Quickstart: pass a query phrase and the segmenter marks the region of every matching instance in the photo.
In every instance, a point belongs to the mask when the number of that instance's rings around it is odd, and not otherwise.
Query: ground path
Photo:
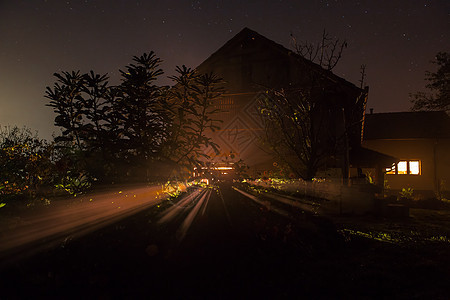
[[[244,186],[225,184],[214,186],[193,188],[181,197],[152,206],[81,237],[68,236],[58,244],[31,257],[9,264],[1,269],[0,288],[4,299],[54,298],[112,299],[189,298],[227,299],[278,298],[350,299],[371,298],[443,298],[450,290],[448,286],[450,260],[440,259],[448,255],[449,246],[407,248],[393,244],[359,239],[347,240],[329,219],[252,192]],[[435,256],[442,252],[442,257]]]

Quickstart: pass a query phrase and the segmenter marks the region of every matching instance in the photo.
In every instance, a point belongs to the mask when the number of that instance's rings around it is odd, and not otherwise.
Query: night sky
[[[44,96],[46,86],[52,86],[55,81],[54,72],[78,70],[85,72],[93,70],[99,73],[109,73],[113,84],[119,82],[118,71],[131,62],[132,56],[153,50],[164,62],[162,66],[165,72],[160,84],[168,84],[167,76],[172,75],[176,65],[197,66],[241,30],[247,27],[290,49],[290,32],[300,40],[319,41],[324,28],[333,36],[347,40],[348,46],[340,63],[333,72],[358,86],[360,64],[366,64],[367,84],[370,88],[368,108],[374,108],[374,112],[405,111],[410,110],[409,93],[424,90],[424,74],[426,70],[435,70],[430,62],[438,51],[450,51],[450,0],[416,0],[342,1],[338,0],[322,1],[263,1],[219,1],[185,1],[163,0],[143,1],[87,0],[83,1],[37,0],[0,0],[0,125],[25,125],[39,131],[41,137],[50,138],[53,131],[58,131],[53,125],[54,115]]]

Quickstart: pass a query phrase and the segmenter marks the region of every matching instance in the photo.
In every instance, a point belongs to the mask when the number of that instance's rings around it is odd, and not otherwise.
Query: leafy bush
[[[410,199],[410,200],[413,199],[414,192],[413,188],[409,187],[407,188],[402,188],[402,191],[399,192],[401,198]]]
[[[74,196],[76,196],[79,194],[85,193],[91,186],[91,181],[88,175],[84,174],[81,174],[75,175],[70,172],[69,171],[68,175],[63,178],[62,177],[61,183],[54,185],[58,189],[62,189]]]
[[[32,197],[36,195],[40,187],[50,184],[53,179],[53,173],[54,165],[51,160],[53,151],[53,145],[37,137],[37,134],[33,134],[29,128],[20,128],[16,127],[6,127],[0,128],[0,198],[5,199],[16,198],[20,196]]]

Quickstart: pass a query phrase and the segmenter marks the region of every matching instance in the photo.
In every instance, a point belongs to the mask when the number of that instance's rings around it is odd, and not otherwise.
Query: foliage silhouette
[[[50,187],[55,179],[55,167],[53,160],[55,153],[54,145],[40,138],[28,128],[20,128],[16,126],[14,127],[6,127],[0,128],[0,198],[5,199],[16,199],[20,198],[25,199],[34,197],[44,189]]]
[[[438,68],[436,72],[431,72],[427,71],[425,80],[429,82],[426,86],[430,93],[420,92],[410,94],[412,105],[413,103],[412,110],[418,111],[423,110],[441,110],[450,111],[450,53],[446,52],[438,52],[432,63],[436,64]]]
[[[168,174],[171,170],[186,171],[201,163],[204,148],[212,147],[217,152],[219,148],[205,133],[218,129],[219,121],[212,118],[219,111],[214,109],[213,101],[223,93],[218,86],[222,80],[213,74],[199,74],[184,66],[176,68],[177,75],[171,77],[175,86],[171,88],[156,85],[156,81],[164,73],[160,67],[161,61],[153,52],[133,57],[133,62],[120,71],[121,83],[116,86],[109,85],[107,75],[99,75],[92,71],[86,74],[78,72],[63,72],[54,76],[58,79],[53,87],[47,87],[45,96],[50,100],[47,105],[53,108],[56,114],[55,125],[62,128],[61,135],[55,138],[58,147],[63,149],[64,156],[61,160],[72,166],[69,170],[74,174],[82,174],[101,183],[124,181],[148,181]]]
[[[353,104],[345,107],[339,85],[336,80],[330,79],[333,75],[331,71],[338,64],[347,45],[345,41],[341,42],[337,39],[333,39],[324,31],[321,42],[314,44],[306,42],[300,44],[292,36],[294,48],[297,52],[296,61],[302,69],[303,76],[295,86],[288,86],[281,88],[267,88],[265,97],[260,97],[259,110],[264,119],[265,127],[264,143],[268,145],[285,174],[292,174],[305,180],[312,180],[319,169],[323,167],[331,160],[339,155],[345,158],[348,151],[348,132],[355,121],[346,118],[357,114],[354,109],[360,107],[365,95],[363,90]],[[346,162],[340,162],[341,165],[348,165],[348,157]],[[360,118],[355,123],[360,124],[363,113]]]

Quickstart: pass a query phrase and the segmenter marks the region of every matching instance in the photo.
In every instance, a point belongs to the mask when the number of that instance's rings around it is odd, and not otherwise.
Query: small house
[[[416,197],[430,197],[435,196],[440,198],[450,191],[450,118],[444,111],[432,111],[428,112],[407,112],[377,113],[367,114],[365,118],[363,140],[363,147],[397,158],[395,163],[384,169],[384,184],[386,193],[398,194],[403,189],[411,189]]]

